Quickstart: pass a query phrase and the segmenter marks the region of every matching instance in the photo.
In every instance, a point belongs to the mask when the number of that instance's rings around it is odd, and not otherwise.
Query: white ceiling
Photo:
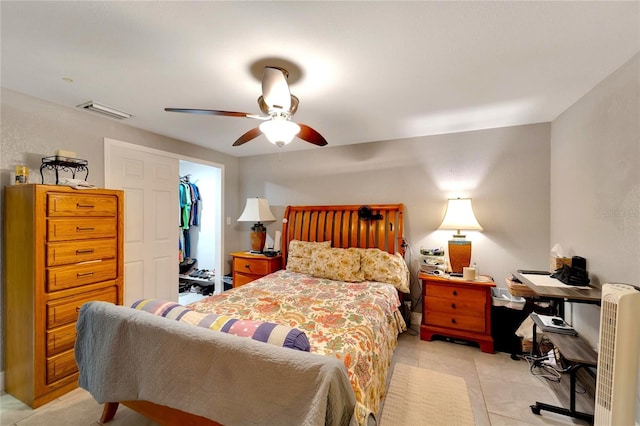
[[[240,147],[230,146],[242,134],[261,123],[257,120],[164,112],[163,107],[215,109],[259,113],[256,101],[261,92],[261,83],[250,71],[251,64],[266,57],[277,57],[297,64],[302,76],[290,84],[292,94],[300,98],[299,110],[292,120],[309,125],[321,133],[331,146],[551,121],[639,50],[640,6],[639,1],[613,2],[250,2],[19,2],[1,1],[1,84],[7,88],[71,107],[92,99],[136,115],[124,123],[240,157],[279,151],[262,136]],[[296,139],[284,150],[323,149]]]

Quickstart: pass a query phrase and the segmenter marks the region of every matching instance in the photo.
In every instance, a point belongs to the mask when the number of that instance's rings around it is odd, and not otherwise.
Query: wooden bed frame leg
[[[119,406],[119,402],[109,402],[104,404],[103,412],[101,417],[100,418],[100,423],[106,423],[113,419]]]

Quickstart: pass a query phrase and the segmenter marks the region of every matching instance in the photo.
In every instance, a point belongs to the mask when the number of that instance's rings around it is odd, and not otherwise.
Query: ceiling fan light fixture
[[[260,124],[259,129],[267,138],[270,142],[279,147],[281,147],[291,142],[296,135],[300,132],[300,126],[297,124],[286,119],[275,117],[272,120],[266,121]]]

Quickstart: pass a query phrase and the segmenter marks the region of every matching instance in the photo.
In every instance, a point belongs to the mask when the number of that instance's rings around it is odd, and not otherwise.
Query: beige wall
[[[421,292],[415,278],[420,247],[445,247],[453,232],[436,230],[443,217],[447,198],[451,196],[471,196],[478,222],[484,227],[484,232],[468,232],[467,237],[473,241],[472,262],[476,261],[481,273],[492,275],[498,284],[504,286],[504,279],[518,268],[548,269],[549,237],[549,151],[550,123],[539,124],[337,147],[327,147],[304,151],[289,152],[285,149],[279,154],[241,158],[239,177],[240,198],[260,196],[267,197],[275,215],[281,220],[286,205],[405,203],[405,235],[411,247],[412,293],[415,300]],[[282,225],[280,221],[267,227],[270,235]]]
[[[568,254],[585,257],[592,280],[597,285],[609,282],[621,282],[640,286],[640,53],[635,56],[568,109],[552,123],[551,176],[551,241],[558,242],[567,248]],[[575,304],[572,320],[582,336],[596,346],[598,342],[599,324],[599,311],[598,307]],[[636,424],[640,424],[640,390],[636,394]]]
[[[447,198],[453,196],[472,196],[477,218],[484,228],[483,233],[467,233],[473,244],[473,261],[477,262],[481,272],[493,276],[499,285],[516,268],[547,269],[550,245],[559,241],[569,253],[586,257],[595,284],[613,281],[640,284],[640,199],[639,60],[637,56],[602,82],[552,123],[548,123],[337,147],[330,147],[238,159],[73,109],[62,107],[2,88],[2,136],[0,152],[0,184],[7,185],[13,165],[24,164],[37,171],[41,158],[60,148],[77,151],[78,155],[89,160],[92,183],[103,184],[103,138],[107,137],[158,149],[225,164],[225,217],[232,217],[232,226],[225,226],[225,246],[228,252],[245,248],[250,224],[235,223],[246,197],[263,196],[268,198],[276,217],[281,218],[287,204],[334,204],[405,203],[405,234],[411,247],[411,265],[414,272],[412,294],[417,298],[419,291],[415,278],[419,248],[445,246],[451,232],[436,230],[442,217]],[[577,307],[573,313],[576,328],[595,345],[598,327],[598,308]],[[267,227],[271,236],[282,224],[277,222]]]
[[[1,111],[0,182],[2,187],[11,183],[10,178],[15,166],[19,164],[27,165],[31,170],[31,182],[40,183],[39,167],[42,157],[53,155],[57,149],[75,151],[78,157],[88,160],[90,173],[88,181],[100,187],[104,186],[104,152],[103,141],[105,137],[225,165],[224,174],[224,200],[223,217],[238,218],[238,159],[234,157],[146,131],[133,128],[115,120],[101,117],[85,111],[64,107],[2,88],[1,95]],[[242,248],[236,235],[238,226],[233,220],[230,226],[224,225],[224,246],[226,251],[234,251]],[[1,286],[0,299],[4,293],[4,273]],[[4,326],[0,324],[0,332],[4,337]],[[231,267],[225,263],[227,273]],[[0,343],[0,355],[4,352]],[[0,362],[0,370],[3,370],[3,362]],[[47,184],[55,182],[47,180]],[[0,213],[2,205],[0,200]]]

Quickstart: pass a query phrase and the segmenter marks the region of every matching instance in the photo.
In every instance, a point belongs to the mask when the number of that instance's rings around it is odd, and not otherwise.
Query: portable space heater
[[[640,291],[631,285],[621,284],[604,284],[602,290],[602,297],[600,321],[599,348],[595,402],[595,426],[616,425],[633,425],[635,421],[635,408],[638,379],[638,363],[640,352],[640,320],[638,314],[640,310]]]

